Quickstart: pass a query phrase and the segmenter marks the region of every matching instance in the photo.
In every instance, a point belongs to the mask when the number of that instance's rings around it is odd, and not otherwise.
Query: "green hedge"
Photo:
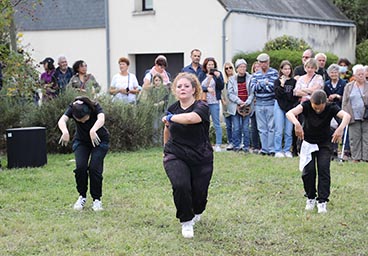
[[[359,64],[368,65],[368,39],[357,45],[356,50],[356,63]]]
[[[163,125],[160,120],[163,113],[163,108],[158,108],[154,107],[152,102],[148,101],[142,102],[136,105],[117,103],[112,103],[109,95],[98,98],[98,101],[104,110],[105,114],[105,125],[110,133],[110,151],[127,151],[154,146],[162,144],[162,137]],[[44,103],[38,107],[32,102],[13,97],[5,96],[1,96],[0,107],[2,113],[0,117],[0,151],[6,151],[6,146],[5,135],[6,129],[13,128],[39,126],[46,127],[47,149],[49,153],[71,153],[71,143],[66,147],[61,147],[58,143],[61,133],[57,125],[59,119],[65,111],[68,105],[78,94],[73,90],[68,90],[55,99]],[[68,128],[71,135],[74,135],[75,126],[73,121],[68,121]],[[153,128],[155,121],[156,129]]]

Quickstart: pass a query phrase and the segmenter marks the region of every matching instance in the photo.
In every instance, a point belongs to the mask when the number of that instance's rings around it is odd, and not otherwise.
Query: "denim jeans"
[[[232,123],[232,119],[231,115],[227,117],[224,116],[225,124],[226,124],[227,140],[228,144],[233,144],[233,136],[232,131],[233,127]]]
[[[97,147],[93,147],[91,143],[87,143],[77,140],[75,140],[72,147],[75,155],[76,169],[74,170],[77,190],[81,196],[85,197],[88,189],[88,175],[90,180],[90,193],[93,199],[100,199],[102,195],[103,165],[104,159],[107,153],[109,146],[107,142],[101,142]]]
[[[275,99],[274,111],[275,133],[274,145],[275,147],[275,152],[290,152],[291,147],[292,143],[292,135],[293,125],[286,117],[286,112],[282,110],[279,106],[278,102]],[[282,145],[283,139],[284,137],[284,146],[282,149]]]
[[[312,159],[304,168],[302,174],[302,178],[305,192],[305,196],[311,199],[316,198],[316,192],[317,194],[316,185],[316,175],[317,177],[316,165],[317,163],[318,175],[318,195],[317,199],[320,203],[330,201],[328,200],[330,193],[330,164],[331,148],[332,146],[330,142],[322,144],[318,144],[319,149],[320,150],[312,153]]]
[[[232,117],[233,129],[233,142],[234,150],[239,150],[243,137],[243,149],[245,150],[249,150],[250,142],[249,123],[250,117],[249,115],[244,117],[236,113],[237,114],[230,116]]]
[[[253,148],[254,149],[261,149],[260,140],[257,125],[256,117],[256,113],[254,111],[252,115],[250,118],[250,124],[251,130],[250,128],[251,140],[251,145]]]
[[[221,145],[222,143],[222,130],[220,122],[220,106],[217,102],[217,104],[207,104],[209,105],[210,113],[212,119],[213,125],[215,129],[216,139],[216,145]]]
[[[256,111],[257,125],[260,137],[261,143],[261,151],[264,153],[274,153],[274,105],[264,105],[256,104],[255,111]]]

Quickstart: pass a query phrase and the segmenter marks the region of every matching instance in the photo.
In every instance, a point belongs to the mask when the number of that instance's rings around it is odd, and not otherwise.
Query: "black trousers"
[[[100,200],[102,193],[103,167],[104,159],[107,153],[109,147],[107,142],[101,142],[98,146],[94,147],[91,144],[82,142],[82,141],[75,140],[73,144],[73,150],[75,155],[76,165],[76,169],[74,170],[77,190],[81,196],[85,197],[88,189],[88,176],[90,180],[90,193],[93,199],[97,199]]]
[[[331,146],[330,142],[322,144],[318,144],[319,149],[320,150],[312,153],[312,160],[304,168],[302,174],[302,178],[305,192],[305,196],[311,199],[316,198],[316,193],[318,192],[317,201],[320,203],[329,201],[331,179],[330,176],[330,168]],[[317,163],[318,175],[318,191],[316,190],[316,180],[317,174],[316,165]]]
[[[190,221],[194,216],[194,214],[200,214],[206,209],[208,190],[213,171],[213,162],[209,162],[198,165],[191,165],[188,161],[184,161],[171,154],[165,154],[164,161],[164,167],[168,177],[172,185],[174,201],[177,210],[176,217],[182,222]]]

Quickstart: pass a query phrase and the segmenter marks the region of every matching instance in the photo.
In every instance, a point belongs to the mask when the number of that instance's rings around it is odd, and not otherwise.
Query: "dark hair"
[[[129,67],[130,63],[129,59],[125,57],[121,57],[120,59],[119,57],[118,64],[120,64],[122,62],[126,63]]]
[[[214,68],[217,69],[217,63],[213,57],[207,57],[209,58],[205,58],[203,62],[202,68],[205,73],[207,73],[210,71],[208,70],[207,69],[207,65],[209,61],[213,61],[214,63]]]
[[[162,58],[158,58],[155,62],[156,65],[167,67],[167,61],[166,60]]]
[[[351,62],[346,58],[339,58],[338,62],[336,63],[339,65],[343,62],[344,63],[348,66],[352,65],[351,64]]]
[[[327,96],[324,90],[317,90],[312,93],[310,101],[314,104],[319,105],[323,104],[327,102]]]
[[[91,112],[95,112],[95,108],[96,102],[92,101],[92,100],[85,96],[79,96],[75,98],[72,104],[72,115],[79,119],[82,118],[87,115],[91,114]],[[82,104],[75,103],[78,101],[82,101],[84,103]]]
[[[75,74],[79,73],[79,68],[84,64],[82,63],[86,63],[82,60],[80,60],[76,61],[73,65],[73,70]]]
[[[293,74],[293,69],[292,64],[287,60],[285,60],[281,62],[279,69],[279,77],[281,77],[283,75],[281,69],[282,71],[282,68],[286,65],[290,66],[291,72],[289,76],[292,78]]]
[[[152,78],[152,83],[154,83],[155,78],[159,78],[161,82],[162,85],[163,83],[163,79],[161,75],[157,73],[158,74],[155,74]]]
[[[54,64],[50,62],[47,62],[47,68],[50,72],[50,70],[54,70],[55,68]]]

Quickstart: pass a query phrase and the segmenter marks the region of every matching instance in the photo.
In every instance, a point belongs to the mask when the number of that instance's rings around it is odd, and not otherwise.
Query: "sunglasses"
[[[225,70],[232,70],[234,68],[230,66],[231,67],[225,67]]]

